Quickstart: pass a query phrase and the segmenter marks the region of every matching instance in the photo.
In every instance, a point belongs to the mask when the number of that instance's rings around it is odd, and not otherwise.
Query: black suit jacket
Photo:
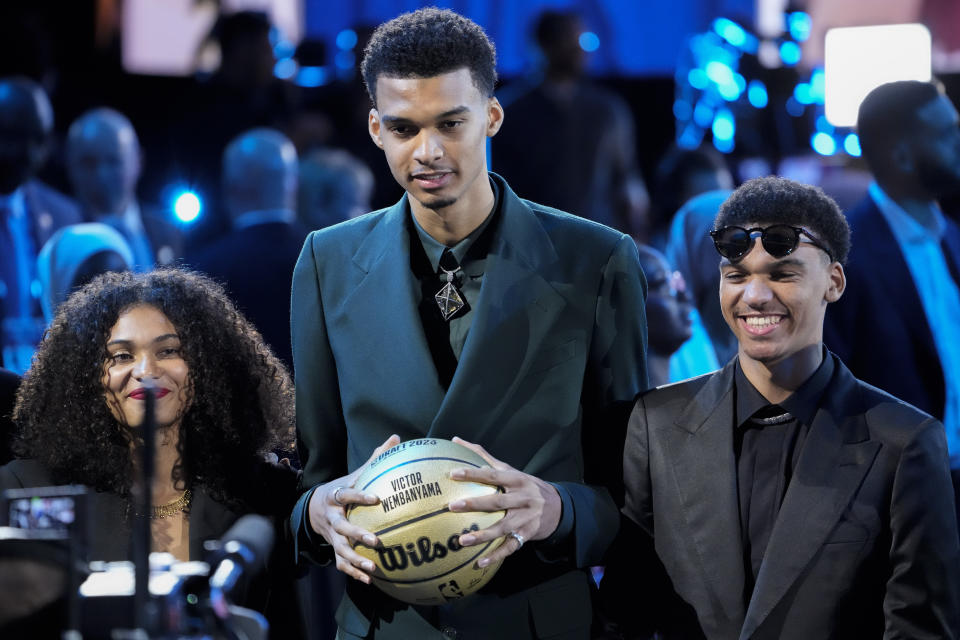
[[[299,474],[288,468],[264,463],[257,472],[262,482],[262,495],[253,497],[247,510],[230,507],[214,499],[202,489],[194,491],[189,514],[189,551],[191,560],[202,560],[204,556],[204,542],[219,539],[243,514],[253,512],[273,517],[277,534],[267,573],[251,581],[237,603],[264,612],[271,626],[271,638],[298,638],[303,636],[299,607],[294,586],[295,574],[284,517],[291,507]],[[89,533],[88,558],[92,560],[118,561],[131,559],[130,536],[130,518],[126,515],[124,502],[115,494],[91,491],[88,495],[88,511]],[[48,469],[33,460],[15,460],[0,468],[0,490],[50,486],[55,484]]]
[[[271,222],[248,227],[228,233],[190,259],[191,264],[224,284],[230,296],[248,319],[256,326],[275,353],[288,367],[292,369],[289,304],[293,270],[308,231],[298,223]]]
[[[855,378],[839,359],[835,359],[835,371],[811,426],[776,521],[751,599],[744,603],[744,576],[733,435],[735,360],[716,373],[649,391],[638,398],[630,418],[624,458],[626,501],[623,512],[631,529],[622,533],[601,589],[610,614],[638,632],[659,629],[665,638],[757,639],[898,638],[955,638],[960,624],[960,554],[943,427],[937,420]]]
[[[946,394],[943,372],[930,327],[910,271],[890,227],[871,197],[867,196],[847,214],[852,233],[853,246],[846,268],[847,286],[841,299],[828,307],[824,324],[824,343],[846,363],[855,376],[890,393],[939,419],[943,419]],[[948,219],[947,224],[956,228],[956,223]]]

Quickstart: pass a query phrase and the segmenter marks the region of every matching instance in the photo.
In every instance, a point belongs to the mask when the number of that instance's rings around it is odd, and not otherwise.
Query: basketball
[[[486,495],[503,491],[500,487],[473,482],[455,481],[448,476],[453,469],[489,466],[484,459],[466,447],[447,440],[429,438],[406,441],[382,453],[362,471],[354,488],[379,496],[380,502],[375,505],[350,505],[346,513],[349,521],[375,534],[380,541],[380,547],[375,549],[359,544],[354,546],[358,553],[373,561],[376,566],[371,581],[384,592],[401,601],[418,605],[436,605],[467,596],[484,586],[498,570],[499,562],[478,569],[476,562],[503,543],[503,538],[468,547],[459,546],[458,539],[462,534],[487,528],[501,519],[505,512],[450,512],[447,505],[453,500]]]

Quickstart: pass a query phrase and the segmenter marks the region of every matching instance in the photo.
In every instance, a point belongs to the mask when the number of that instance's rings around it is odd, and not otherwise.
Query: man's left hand
[[[480,544],[505,536],[509,536],[493,553],[480,559],[478,563],[480,568],[497,562],[519,550],[523,543],[511,534],[516,534],[525,542],[546,539],[557,529],[562,513],[562,501],[555,487],[547,482],[518,470],[490,455],[482,446],[454,437],[453,441],[470,449],[486,460],[490,467],[457,469],[451,472],[451,478],[460,481],[470,481],[502,487],[505,491],[479,497],[456,500],[450,503],[449,510],[455,512],[467,512],[474,511],[491,512],[505,510],[506,514],[499,522],[485,529],[460,536],[459,543],[465,547]]]

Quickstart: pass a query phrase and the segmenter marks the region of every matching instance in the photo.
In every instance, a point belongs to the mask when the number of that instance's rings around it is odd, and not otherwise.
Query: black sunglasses
[[[782,224],[776,224],[764,228],[760,227],[746,228],[738,226],[729,226],[709,231],[716,249],[720,255],[732,261],[740,259],[750,251],[754,243],[754,239],[759,236],[764,249],[772,256],[776,258],[781,258],[793,252],[801,241],[801,235],[805,236],[804,241],[824,251],[833,262],[832,252],[827,248],[808,231],[801,227]]]

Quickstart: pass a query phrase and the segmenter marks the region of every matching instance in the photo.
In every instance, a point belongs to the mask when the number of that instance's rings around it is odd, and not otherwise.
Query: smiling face
[[[105,400],[115,418],[122,424],[136,427],[142,423],[144,414],[144,385],[151,380],[156,388],[156,416],[158,429],[165,429],[176,426],[189,405],[190,382],[188,366],[181,353],[181,344],[175,327],[161,311],[151,305],[139,305],[122,312],[110,332],[107,343],[108,358],[104,366],[103,384]]]
[[[757,364],[769,367],[780,364],[801,353],[810,354],[810,348],[822,342],[824,312],[828,303],[839,299],[845,285],[843,269],[839,262],[831,262],[823,251],[807,243],[800,243],[794,252],[782,258],[776,259],[764,250],[758,238],[749,252],[734,264],[725,258],[721,260],[720,300],[724,318],[738,340],[740,361],[745,367]]]
[[[486,138],[495,134],[501,125],[503,112],[496,98],[483,96],[475,84],[468,69],[463,69],[427,78],[395,78],[379,76],[376,86],[377,105],[369,114],[369,132],[375,144],[384,150],[388,164],[395,179],[409,194],[415,215],[421,209],[442,210],[453,207],[455,211],[475,211],[491,198],[487,175]]]

